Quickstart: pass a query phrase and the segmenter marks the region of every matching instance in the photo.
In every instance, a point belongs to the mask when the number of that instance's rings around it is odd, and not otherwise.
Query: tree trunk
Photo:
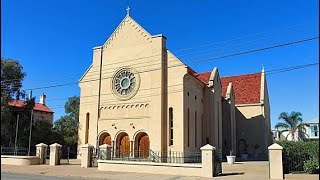
[[[294,141],[295,140],[294,133],[295,132],[291,131],[292,141]]]

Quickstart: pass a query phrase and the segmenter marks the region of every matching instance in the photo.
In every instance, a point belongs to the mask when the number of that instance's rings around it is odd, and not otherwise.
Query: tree
[[[78,129],[79,119],[79,109],[80,99],[78,96],[74,96],[69,98],[67,102],[65,104],[65,109],[66,115],[55,121],[54,126],[54,130],[59,133],[62,134],[64,141],[64,145],[71,146],[75,146],[77,142]]]
[[[22,82],[27,73],[23,72],[23,68],[19,61],[11,59],[1,58],[1,107],[3,107],[3,105],[7,105],[8,100],[12,99],[14,97],[17,99],[26,94],[22,90],[21,92]]]
[[[14,98],[18,99],[25,96],[25,92],[21,90],[23,78],[27,75],[23,72],[23,68],[19,61],[11,59],[1,58],[1,145],[13,145],[13,143],[15,132],[17,114],[23,113],[9,106],[8,101]]]
[[[33,148],[36,144],[43,143],[44,143],[48,145],[55,143],[63,144],[64,143],[63,139],[62,134],[59,133],[53,130],[52,125],[50,122],[43,120],[39,120],[41,121],[36,121],[34,124],[32,134],[32,146]]]
[[[292,111],[290,115],[286,112],[282,112],[279,117],[279,120],[283,120],[285,122],[278,122],[275,126],[276,129],[281,128],[285,129],[282,132],[288,131],[289,132],[285,139],[287,139],[289,135],[291,135],[293,142],[295,139],[294,134],[297,133],[298,133],[298,140],[301,140],[306,131],[305,127],[306,125],[307,124],[303,124],[302,114],[299,112]]]
[[[74,121],[78,122],[79,120],[79,110],[80,98],[77,96],[73,96],[72,98],[71,96],[65,104],[65,111],[68,115],[72,117]]]

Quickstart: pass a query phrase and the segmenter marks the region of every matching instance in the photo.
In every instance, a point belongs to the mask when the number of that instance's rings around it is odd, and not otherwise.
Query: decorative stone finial
[[[265,71],[263,63],[262,66],[262,73],[266,72]]]
[[[128,6],[126,10],[127,12],[127,16],[130,16],[130,7]]]
[[[273,144],[268,147],[269,150],[281,150],[284,148],[276,143]]]

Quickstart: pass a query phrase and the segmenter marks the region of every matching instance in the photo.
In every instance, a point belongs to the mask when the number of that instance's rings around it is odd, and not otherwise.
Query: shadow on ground
[[[242,172],[235,172],[233,173],[224,173],[217,175],[220,176],[227,176],[238,175],[242,175],[246,173]]]

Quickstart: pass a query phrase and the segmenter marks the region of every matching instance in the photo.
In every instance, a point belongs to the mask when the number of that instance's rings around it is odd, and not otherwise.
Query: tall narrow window
[[[171,106],[169,109],[169,114],[170,128],[170,143],[168,144],[173,145],[173,109]]]
[[[89,136],[89,123],[90,113],[88,113],[86,114],[86,118],[85,133],[85,144],[89,143],[88,142]]]
[[[201,145],[204,145],[203,140],[204,142],[203,137],[204,131],[203,133],[204,130],[203,123],[204,125],[203,120],[203,114],[201,114]]]
[[[318,127],[315,123],[314,125],[311,125],[311,131],[313,136],[317,137],[318,135]]]
[[[189,115],[189,109],[188,107],[187,114],[187,140],[188,144],[187,142],[188,148],[190,144],[189,131],[189,118],[190,120]]]
[[[195,139],[195,147],[197,147],[197,111],[195,111],[195,137],[194,135]]]

